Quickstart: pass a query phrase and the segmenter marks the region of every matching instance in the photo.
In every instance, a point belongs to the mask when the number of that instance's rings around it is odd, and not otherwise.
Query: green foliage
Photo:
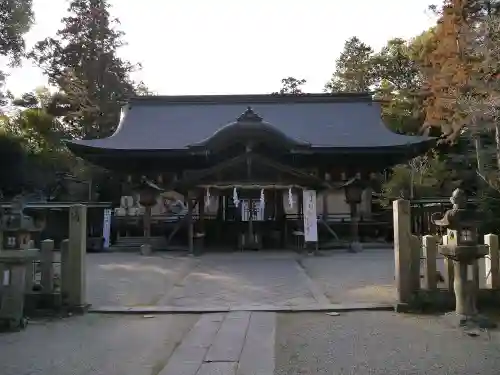
[[[364,92],[369,91],[374,82],[374,67],[372,57],[373,49],[356,37],[352,37],[345,42],[344,49],[336,61],[336,69],[331,79],[325,86],[325,91],[330,92]]]
[[[23,37],[25,33],[29,31],[34,21],[34,15],[32,9],[32,0],[2,0],[0,4],[0,56],[8,56],[13,64],[18,64],[24,52],[25,44]]]
[[[130,73],[135,70],[135,66],[117,56],[117,50],[124,44],[122,40],[123,33],[114,28],[119,22],[111,18],[109,11],[109,3],[105,0],[72,0],[69,6],[68,16],[63,19],[63,26],[54,37],[47,38],[37,43],[30,56],[43,70],[50,82],[58,87],[65,94],[68,106],[68,110],[63,119],[74,136],[84,138],[99,138],[111,135],[119,122],[120,108],[135,91],[135,87],[130,78]]]
[[[14,195],[20,192],[20,188],[23,186],[24,180],[24,175],[23,171],[26,157],[26,153],[22,146],[21,139],[10,134],[3,128],[5,117],[1,117],[0,122],[0,198]]]
[[[387,206],[392,200],[401,198],[406,199],[432,197],[442,196],[448,194],[453,190],[456,177],[455,171],[449,169],[446,162],[435,153],[429,155],[418,157],[412,160],[407,164],[398,165],[393,168],[391,178],[382,185],[382,193],[384,198],[383,203]]]
[[[372,56],[372,63],[374,66],[374,79],[376,82],[374,90],[376,99],[382,101],[383,118],[386,125],[394,132],[411,135],[417,134],[420,130],[423,124],[424,116],[422,109],[422,101],[418,94],[421,89],[422,81],[422,76],[417,62],[413,57],[413,45],[400,38],[396,38],[388,41],[386,45],[377,53]]]
[[[299,95],[303,94],[302,87],[306,82],[306,80],[304,79],[298,79],[294,77],[290,76],[291,77],[286,77],[281,80],[282,86],[279,92],[273,94],[286,95]]]
[[[0,0],[0,57],[7,57],[10,61],[11,65],[18,65],[24,53],[25,47],[24,35],[31,27],[34,21],[34,15],[32,9],[32,0]],[[0,69],[0,108],[6,105],[9,99],[9,94],[4,92],[3,87],[5,83],[5,75]]]

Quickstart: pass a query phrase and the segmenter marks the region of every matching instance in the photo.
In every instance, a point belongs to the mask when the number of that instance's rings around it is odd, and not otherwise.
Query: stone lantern
[[[0,247],[11,250],[26,250],[34,247],[32,240],[32,234],[42,231],[45,225],[45,214],[29,215],[26,212],[24,200],[22,196],[16,196],[12,202],[10,212],[3,214],[1,218],[0,229],[3,233],[3,242]]]
[[[345,195],[346,203],[350,206],[351,224],[351,242],[349,252],[357,252],[362,250],[362,246],[359,239],[359,223],[358,206],[362,201],[362,196],[365,186],[365,184],[357,177],[356,177],[346,182],[343,186]]]
[[[458,325],[464,327],[469,327],[478,326],[481,328],[488,328],[493,326],[486,318],[479,316],[476,305],[477,297],[477,285],[468,279],[469,266],[481,258],[483,258],[488,254],[488,250],[487,246],[478,244],[477,225],[480,219],[476,211],[467,209],[467,197],[465,193],[462,189],[456,189],[452,194],[450,200],[454,207],[447,211],[442,218],[438,218],[439,213],[433,215],[432,220],[434,224],[447,229],[447,244],[439,245],[438,249],[439,253],[453,262],[454,272],[454,291],[456,303],[455,312],[451,315]]]
[[[139,202],[145,209],[143,219],[144,237],[145,243],[141,247],[141,254],[146,255],[150,255],[152,251],[151,240],[151,210],[153,206],[157,204],[157,200],[161,189],[152,183],[145,180],[143,180],[141,184],[137,189],[137,191],[139,194]]]

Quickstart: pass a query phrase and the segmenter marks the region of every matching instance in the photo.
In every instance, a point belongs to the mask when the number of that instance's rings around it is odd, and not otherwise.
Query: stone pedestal
[[[1,280],[0,323],[9,329],[15,330],[20,328],[24,328],[26,321],[23,316],[25,293],[26,268],[31,266],[32,262],[38,257],[38,250],[5,250],[0,253]]]
[[[66,286],[67,290],[67,303],[70,308],[79,310],[86,307],[86,249],[87,227],[87,208],[83,205],[70,206],[70,212],[69,217],[70,221],[69,226],[69,247],[67,257],[68,268],[66,277],[69,281]]]
[[[469,269],[471,265],[479,259],[485,257],[489,251],[487,246],[483,245],[439,245],[439,252],[448,259],[453,262],[453,287],[456,303],[454,313],[447,314],[447,318],[451,321],[453,325],[470,329],[479,328],[493,328],[497,326],[487,318],[478,314],[477,305],[477,286],[472,277],[469,277]],[[454,233],[454,238],[458,235]]]

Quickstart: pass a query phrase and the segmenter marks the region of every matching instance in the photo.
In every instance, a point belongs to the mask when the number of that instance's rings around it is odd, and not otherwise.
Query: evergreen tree
[[[63,120],[70,128],[74,136],[84,138],[99,138],[111,135],[119,121],[120,108],[130,96],[134,94],[135,87],[129,75],[136,67],[118,57],[117,52],[123,44],[123,33],[115,29],[118,21],[111,18],[108,1],[104,0],[72,0],[68,9],[69,15],[63,18],[63,28],[58,31],[55,37],[47,38],[37,43],[30,56],[43,70],[48,77],[50,83],[56,85],[65,96],[69,109]]]
[[[12,65],[18,65],[25,50],[25,42],[23,37],[26,32],[28,32],[34,21],[34,15],[32,9],[32,0],[0,0],[0,57],[7,57]],[[6,104],[7,97],[4,93],[0,92],[0,107]],[[4,73],[0,69],[0,90],[3,86],[6,78]]]
[[[302,90],[302,86],[306,83],[306,79],[298,79],[294,77],[290,76],[291,77],[284,78],[281,80],[282,86],[279,92],[273,94],[287,95],[286,94],[296,95],[300,95],[304,94]]]
[[[358,37],[353,37],[345,41],[344,50],[336,61],[336,69],[330,81],[325,86],[325,91],[330,92],[362,92],[369,91],[374,82],[374,76],[372,56],[373,52],[372,48],[364,43]]]

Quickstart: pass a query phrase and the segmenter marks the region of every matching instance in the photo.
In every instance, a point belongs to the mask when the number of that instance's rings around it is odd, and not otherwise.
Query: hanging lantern
[[[237,207],[239,206],[239,200],[237,190],[235,186],[233,189],[233,202],[236,208]]]
[[[293,197],[292,190],[293,189],[289,188],[288,193],[288,203],[290,208],[293,208],[294,202]]]
[[[208,208],[210,205],[210,201],[211,197],[210,192],[208,187],[206,190],[205,204],[205,208]]]
[[[265,198],[264,189],[261,189],[260,196],[260,209],[263,210],[264,210],[265,206]]]

